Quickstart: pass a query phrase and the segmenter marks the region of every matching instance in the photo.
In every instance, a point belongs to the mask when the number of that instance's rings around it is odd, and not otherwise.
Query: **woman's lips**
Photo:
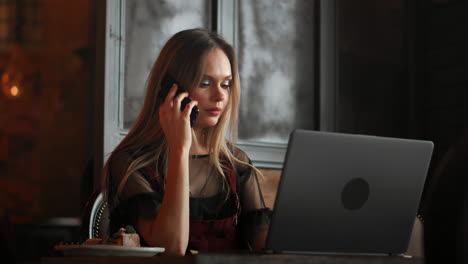
[[[221,114],[222,110],[221,108],[209,108],[211,109],[206,109],[206,112],[211,116],[219,116]]]

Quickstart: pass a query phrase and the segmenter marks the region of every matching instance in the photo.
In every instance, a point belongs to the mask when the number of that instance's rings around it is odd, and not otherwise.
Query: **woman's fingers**
[[[190,110],[198,103],[194,102],[190,102],[185,108],[184,111],[181,111],[181,104],[183,99],[189,96],[189,92],[184,92],[177,94],[178,87],[175,83],[170,90],[164,102],[160,107],[159,112],[160,123],[169,144],[173,147],[180,148],[180,147],[185,148],[190,147],[191,143],[190,122]]]
[[[171,107],[173,106],[173,99],[176,93],[178,87],[177,84],[174,83],[170,89],[164,101],[164,105]]]
[[[198,102],[194,101],[189,102],[182,112],[181,107],[182,101],[189,96],[189,92],[183,92],[176,95],[178,86],[175,83],[171,88],[163,104],[160,108],[159,112],[160,120],[164,122],[173,122],[169,120],[175,121],[182,117],[185,120],[189,120],[190,114],[192,109]]]
[[[192,100],[187,104],[187,105],[182,113],[183,115],[184,116],[188,118],[189,116],[190,118],[190,114],[193,108],[194,107],[199,104],[197,103],[199,102]]]
[[[181,93],[174,98],[173,103],[173,109],[178,109],[180,111],[181,107],[181,103],[183,99],[189,96],[188,92],[183,92]]]

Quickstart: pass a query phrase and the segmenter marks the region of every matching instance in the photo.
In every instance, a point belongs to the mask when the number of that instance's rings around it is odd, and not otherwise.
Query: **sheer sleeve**
[[[247,242],[248,247],[251,249],[252,242],[256,237],[257,234],[263,231],[266,232],[269,226],[272,210],[266,207],[260,185],[261,176],[256,173],[256,171],[249,166],[245,165],[241,165],[237,167],[238,179],[238,190],[241,202],[241,215],[239,219],[244,241]],[[237,149],[236,157],[242,161],[251,164],[250,158],[243,152]]]
[[[120,228],[130,225],[137,229],[137,222],[141,219],[153,220],[156,216],[162,201],[162,194],[156,191],[154,187],[151,183],[150,175],[147,175],[143,169],[130,175],[124,185],[121,193],[117,194],[116,191],[116,187],[111,189],[115,190],[109,193],[109,201],[113,200],[113,206],[110,207],[110,228],[111,232],[115,232]],[[120,164],[126,164],[117,160],[112,163],[117,165],[112,167],[110,171],[114,179],[122,179],[125,168]]]

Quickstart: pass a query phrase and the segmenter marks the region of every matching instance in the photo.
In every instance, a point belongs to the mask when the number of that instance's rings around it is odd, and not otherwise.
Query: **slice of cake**
[[[105,243],[105,244],[114,245],[118,245],[128,247],[140,247],[140,240],[139,236],[136,232],[128,233],[126,229],[122,228],[120,228],[118,232],[114,233]]]

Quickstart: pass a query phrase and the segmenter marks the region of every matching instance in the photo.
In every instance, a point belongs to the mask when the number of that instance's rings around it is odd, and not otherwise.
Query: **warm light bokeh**
[[[18,87],[15,85],[10,88],[10,92],[11,96],[15,97],[19,95],[19,91],[20,91]]]

